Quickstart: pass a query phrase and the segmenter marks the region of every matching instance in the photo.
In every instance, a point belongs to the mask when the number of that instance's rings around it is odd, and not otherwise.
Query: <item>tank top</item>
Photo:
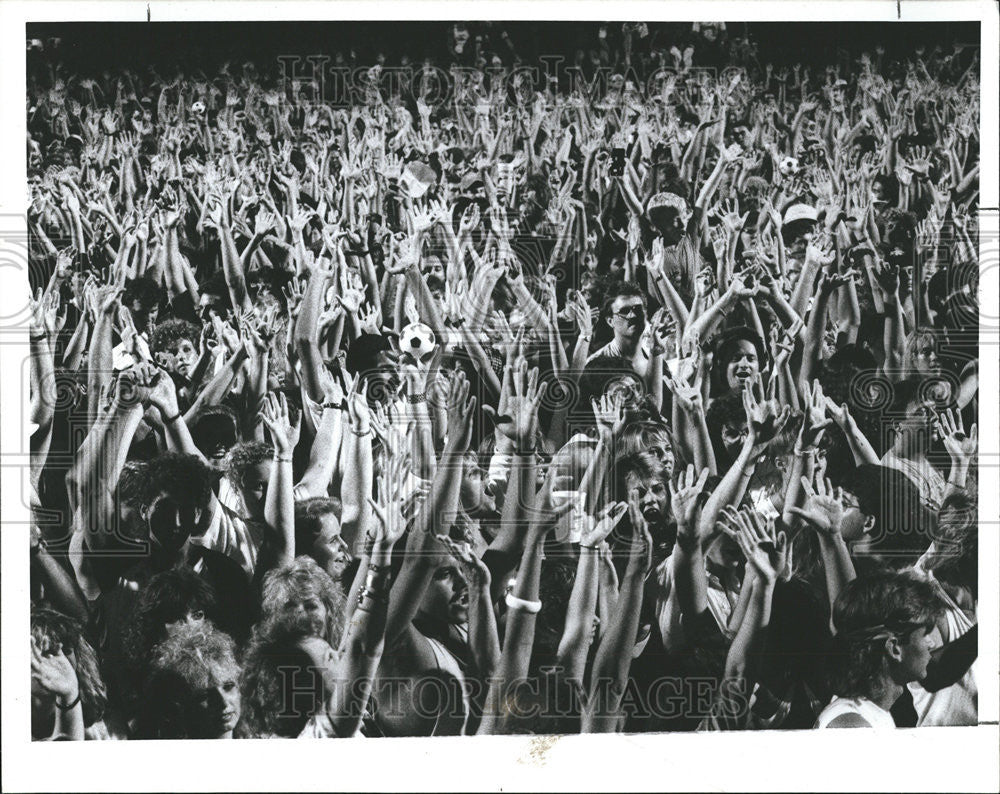
[[[826,729],[832,721],[843,714],[857,714],[867,722],[871,728],[878,730],[894,730],[896,726],[891,714],[866,698],[857,698],[851,699],[835,696],[820,714],[815,725],[815,729]]]
[[[468,722],[470,707],[464,672],[458,660],[445,646],[441,641],[424,635],[433,652],[437,666],[439,670],[452,676],[461,684],[464,716],[463,715],[461,735],[465,735],[465,729]],[[467,642],[467,629],[462,627],[463,635]],[[436,726],[434,732],[430,735],[436,735],[437,731]]]
[[[916,682],[908,684],[918,718],[917,726],[963,726],[976,725],[978,721],[978,691],[976,676],[979,660],[978,656],[966,673],[954,684],[934,692],[929,692]],[[931,636],[940,634],[939,644],[947,644],[956,640],[972,629],[974,623],[956,603],[945,589],[939,585],[935,587],[944,605],[945,633],[941,634],[937,626]],[[937,584],[929,571],[925,576]]]

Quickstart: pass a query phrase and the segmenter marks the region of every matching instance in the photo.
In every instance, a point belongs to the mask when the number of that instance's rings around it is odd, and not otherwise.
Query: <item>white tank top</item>
[[[918,717],[917,726],[968,726],[978,724],[978,689],[976,679],[979,662],[978,656],[966,673],[953,685],[934,692],[928,692],[918,683],[908,684]],[[945,606],[945,635],[940,636],[940,630],[937,626],[932,633],[936,645],[953,642],[971,629],[974,623],[943,588],[938,587],[938,592]],[[932,581],[934,576],[927,574]]]
[[[857,714],[868,723],[871,728],[879,730],[894,730],[896,726],[890,713],[886,711],[873,702],[865,698],[848,699],[834,696],[830,703],[826,706],[817,719],[815,729],[826,729],[832,721],[843,714]]]

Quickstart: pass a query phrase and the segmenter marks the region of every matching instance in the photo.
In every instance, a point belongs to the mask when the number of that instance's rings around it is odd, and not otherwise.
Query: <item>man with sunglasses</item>
[[[612,330],[614,335],[612,341],[588,357],[588,364],[596,359],[610,357],[619,358],[623,357],[633,362],[633,366],[638,374],[642,374],[649,365],[639,346],[646,323],[646,301],[645,294],[638,285],[628,282],[621,282],[611,287],[605,298],[604,309],[605,320]]]

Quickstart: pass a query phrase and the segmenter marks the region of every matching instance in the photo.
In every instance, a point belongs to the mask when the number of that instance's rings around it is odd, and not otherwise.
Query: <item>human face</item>
[[[474,515],[495,510],[495,499],[488,491],[487,484],[477,459],[473,456],[468,456],[465,460],[463,470],[463,476],[460,493],[462,507],[469,513]]]
[[[748,427],[746,423],[738,423],[726,422],[721,429],[721,439],[727,454],[733,459],[737,457],[748,435]]]
[[[198,359],[198,353],[193,343],[187,339],[180,339],[170,351],[173,357],[174,368],[176,372],[186,378],[190,377],[193,373]]]
[[[453,625],[465,624],[468,619],[468,584],[456,566],[446,565],[437,569],[426,591],[421,607],[421,611],[438,620],[443,620]]]
[[[742,391],[745,384],[759,373],[759,362],[755,346],[747,340],[738,340],[736,349],[733,353],[727,365],[726,376],[729,389]]]
[[[939,375],[941,371],[941,365],[938,356],[937,346],[934,339],[930,337],[923,337],[917,343],[914,358],[914,364],[918,373],[925,376],[930,375]]]
[[[271,461],[261,461],[247,469],[240,480],[240,491],[247,509],[251,517],[260,517],[263,513],[268,483],[270,479],[272,465]]]
[[[178,620],[166,623],[164,628],[167,634],[174,632],[183,626],[199,626],[203,624],[205,620],[205,613],[200,607],[195,606],[190,608],[184,617]]]
[[[936,415],[932,401],[914,402],[908,405],[904,418],[897,420],[894,426],[904,447],[911,450],[918,449],[926,449],[936,436],[934,425]]]
[[[668,477],[672,477],[674,470],[675,460],[673,452],[668,439],[664,438],[652,438],[645,450],[657,458],[664,467]]]
[[[207,738],[230,738],[241,715],[241,700],[238,682],[238,670],[235,665],[231,667],[217,663],[211,663],[209,669],[209,674],[203,686],[196,694],[197,725],[202,729],[202,735]]]
[[[867,535],[874,527],[874,517],[866,514],[861,511],[857,498],[851,493],[844,490],[843,495],[844,512],[840,532],[846,542],[858,541]]]
[[[928,665],[934,645],[928,627],[921,627],[898,639],[898,656],[894,659],[897,663],[897,669],[894,677],[898,683],[903,684],[915,681],[920,681],[926,678]]]
[[[629,492],[635,490],[638,494],[639,504],[643,517],[651,524],[658,524],[663,522],[667,516],[668,506],[668,493],[665,484],[657,478],[641,478],[631,472],[626,478],[626,487]]]
[[[637,341],[645,326],[645,310],[642,299],[637,296],[619,296],[613,301],[608,322],[614,332],[617,341]]]
[[[311,555],[325,571],[336,581],[340,580],[352,559],[348,545],[341,536],[341,526],[335,515],[330,512],[321,516],[319,520],[321,527],[319,535],[313,545]]]
[[[191,505],[180,504],[174,496],[164,491],[159,494],[147,505],[143,507],[141,512],[149,527],[149,537],[160,550],[170,553],[179,552],[191,536],[199,534],[199,526],[201,518],[201,510]]]
[[[292,594],[282,606],[281,611],[284,624],[294,628],[304,636],[325,637],[327,628],[328,611],[320,598],[315,593],[308,592],[299,594]]]
[[[422,271],[428,282],[428,286],[435,285],[443,287],[445,280],[445,269],[441,260],[438,257],[432,256],[425,259]]]

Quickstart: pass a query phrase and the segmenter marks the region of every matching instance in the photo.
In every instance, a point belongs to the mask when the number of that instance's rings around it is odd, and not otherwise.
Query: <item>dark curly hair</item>
[[[161,454],[149,461],[142,487],[142,503],[148,506],[159,493],[165,491],[180,504],[205,510],[209,505],[215,475],[203,461],[194,455],[168,452]]]
[[[150,350],[153,354],[160,352],[169,352],[170,348],[177,344],[180,340],[187,339],[197,348],[200,341],[200,329],[189,321],[178,319],[168,319],[156,325],[151,333],[150,344]]]
[[[155,646],[166,638],[168,624],[184,620],[189,613],[202,612],[205,619],[216,621],[217,599],[213,587],[190,568],[182,567],[167,570],[153,576],[141,592],[133,624],[134,629],[130,649],[133,662],[144,666]]]
[[[224,466],[227,474],[233,481],[239,481],[250,467],[267,460],[273,455],[274,450],[271,445],[261,441],[247,441],[238,443],[231,448],[225,457]]]
[[[729,329],[718,336],[715,343],[710,376],[711,384],[711,396],[722,396],[730,391],[726,378],[726,371],[730,362],[738,348],[739,343],[743,341],[749,342],[753,346],[757,356],[759,371],[763,374],[769,365],[769,357],[763,341],[755,331],[748,327],[742,326]]]

